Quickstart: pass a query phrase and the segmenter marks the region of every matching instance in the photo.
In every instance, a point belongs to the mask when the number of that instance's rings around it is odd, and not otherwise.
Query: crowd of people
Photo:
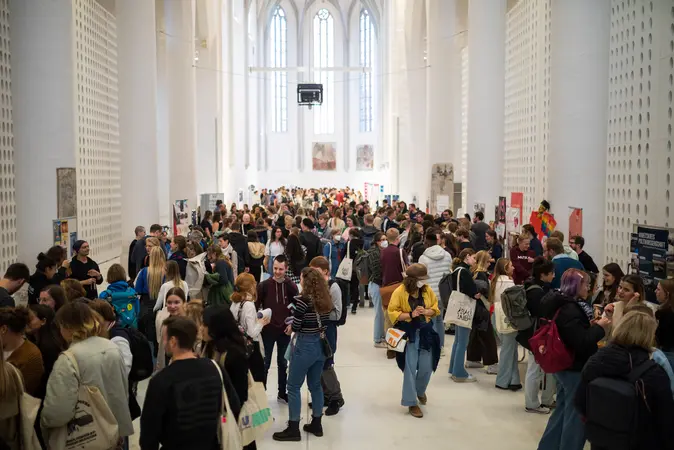
[[[600,269],[584,249],[585,238],[575,235],[567,242],[559,230],[542,240],[532,225],[526,224],[510,246],[481,213],[456,219],[449,209],[433,216],[402,200],[373,205],[352,189],[294,189],[260,190],[252,207],[220,203],[184,236],[169,236],[162,225],[137,226],[126,267],[114,263],[103,277],[86,241],[74,242],[72,260],[58,245],[38,255],[34,273],[22,262],[10,265],[0,283],[0,449],[66,448],[68,434],[96,422],[96,448],[128,448],[133,419],[140,418],[141,449],[216,449],[236,435],[239,448],[254,449],[261,434],[244,433],[237,423],[255,405],[259,419],[267,409],[254,389],[265,389],[275,349],[278,371],[276,401],[288,405],[288,425],[271,436],[277,441],[300,441],[301,388],[306,381],[311,397],[311,417],[301,430],[323,437],[323,416],[338,415],[345,402],[335,364],[340,326],[366,305],[373,309],[373,345],[402,370],[401,404],[415,418],[423,418],[428,386],[443,356],[449,356],[449,382],[476,383],[476,370],[494,376],[494,389],[510,392],[524,391],[523,411],[550,416],[538,449],[581,450],[588,439],[594,449],[674,449],[669,423],[674,415],[674,280],[659,281],[653,302],[647,300],[643,280],[611,262]],[[96,388],[98,409],[82,409],[82,387]],[[563,344],[551,350],[532,344],[545,331]],[[453,304],[460,297],[473,306],[467,319],[456,315]],[[142,406],[137,399],[138,382],[150,379]],[[22,411],[25,396],[39,400],[36,411]],[[520,346],[528,363],[524,380],[519,376]],[[27,283],[27,305],[18,304],[14,296]],[[513,307],[520,298],[522,319],[515,321]],[[444,343],[453,334],[451,349]]]

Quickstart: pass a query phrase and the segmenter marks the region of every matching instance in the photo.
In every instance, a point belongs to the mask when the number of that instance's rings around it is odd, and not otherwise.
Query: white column
[[[128,251],[128,243],[133,237],[133,230],[138,224],[147,227],[159,221],[158,178],[155,168],[157,164],[157,56],[155,6],[152,1],[117,1],[116,11],[118,34],[119,93],[119,113],[122,189],[122,234],[129,239],[122,239],[122,261],[126,261],[125,255]]]
[[[75,106],[75,74],[73,41],[74,25],[72,4],[70,0],[58,0],[46,2],[39,0],[11,0],[10,5],[10,26],[14,149],[19,261],[25,262],[32,267],[37,254],[53,245],[52,220],[57,218],[56,168],[76,167]]]
[[[597,262],[603,262],[605,202],[606,149],[607,145],[610,9],[610,0],[552,0],[551,61],[551,89],[550,150],[548,158],[549,199],[559,230],[564,231],[568,241],[568,206],[583,208],[583,233],[586,240],[586,249]]]
[[[199,194],[206,193],[217,193],[218,165],[217,142],[216,135],[217,131],[216,122],[218,111],[217,87],[219,74],[216,57],[214,49],[201,47],[199,51],[199,59],[196,70],[197,108],[197,117],[198,147],[197,151],[199,166],[197,181],[197,190]],[[206,44],[210,47],[211,41]]]
[[[197,205],[196,160],[196,97],[194,60],[195,52],[195,7],[194,0],[165,0],[166,48],[166,76],[168,96],[169,156],[169,188],[170,202],[186,198],[190,209],[195,209]]]
[[[467,203],[463,209],[473,216],[473,205],[477,203],[485,204],[485,219],[493,218],[495,206],[502,191],[503,148],[504,142],[504,128],[505,22],[506,0],[469,0],[468,13],[468,46],[470,54],[469,63],[468,147],[467,176]]]

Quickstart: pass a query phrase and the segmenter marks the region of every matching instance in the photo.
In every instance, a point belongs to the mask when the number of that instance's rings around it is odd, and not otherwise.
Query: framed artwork
[[[374,151],[373,146],[369,145],[359,145],[357,148],[357,161],[356,170],[361,171],[370,171],[374,170]]]
[[[56,168],[57,190],[57,214],[58,218],[73,217],[77,216],[77,195],[76,172],[76,168]]]
[[[312,169],[318,171],[336,171],[336,152],[335,143],[314,143],[312,149]]]

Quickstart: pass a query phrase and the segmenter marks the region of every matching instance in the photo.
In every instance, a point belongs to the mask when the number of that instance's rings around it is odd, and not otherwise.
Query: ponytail
[[[45,272],[47,268],[52,267],[56,268],[58,263],[43,253],[41,251],[37,257],[38,262],[36,265],[36,269],[41,272]]]

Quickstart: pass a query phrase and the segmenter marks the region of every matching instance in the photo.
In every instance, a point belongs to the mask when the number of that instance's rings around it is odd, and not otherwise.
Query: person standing
[[[490,229],[489,225],[484,222],[484,213],[481,211],[477,211],[475,214],[475,223],[472,224],[471,229],[475,234],[476,237],[474,245],[476,251],[484,250],[488,250],[489,248],[486,238],[486,234]]]
[[[532,224],[526,224],[522,226],[523,235],[525,232],[528,236],[530,241],[530,247],[534,252],[536,257],[543,256],[543,247],[541,242],[538,238],[537,234]]]
[[[272,309],[271,322],[262,329],[261,335],[265,352],[264,365],[264,381],[266,386],[268,373],[271,363],[275,344],[277,355],[278,377],[278,394],[277,399],[279,403],[288,403],[287,384],[287,361],[284,356],[290,342],[291,326],[286,324],[286,320],[291,316],[291,305],[293,305],[298,292],[297,286],[286,276],[287,262],[285,255],[280,254],[273,261],[273,277],[257,285],[257,306],[259,310]]]
[[[175,261],[178,265],[181,279],[185,279],[186,275],[186,270],[188,262],[188,258],[185,252],[187,244],[187,241],[185,237],[179,235],[174,237],[170,244],[171,255],[168,259],[170,261]]]
[[[148,238],[156,238],[158,241],[161,236],[163,229],[162,225],[156,224],[151,225],[149,235],[144,236],[139,239],[137,237],[137,241],[133,248],[131,259],[134,265],[134,272],[137,274],[146,265],[145,261],[149,254],[146,243]],[[145,230],[143,227],[143,233]],[[129,270],[130,274],[131,270]]]
[[[577,253],[579,260],[584,267],[586,271],[597,274],[599,270],[592,257],[588,253],[584,251],[585,239],[581,236],[575,236],[569,246]]]
[[[488,251],[490,255],[490,262],[489,271],[493,272],[496,263],[503,255],[503,247],[499,241],[497,233],[493,230],[488,230],[486,233],[486,241],[489,248]]]
[[[530,247],[530,240],[528,235],[524,233],[518,236],[516,245],[510,250],[510,259],[514,267],[513,280],[516,285],[520,285],[531,276],[531,271],[536,254]]]
[[[218,236],[217,241],[224,255],[228,257],[232,265],[233,278],[235,279],[238,274],[238,257],[237,253],[231,245],[230,240],[229,233],[224,232]]]
[[[22,263],[14,263],[8,267],[2,279],[0,279],[0,307],[15,307],[15,302],[12,295],[20,289],[30,278],[30,272],[27,266]]]
[[[33,396],[39,396],[44,370],[44,365],[41,353],[37,346],[24,337],[31,319],[31,313],[26,307],[2,307],[0,311],[0,339],[2,343],[2,350],[7,362],[13,364],[23,377],[26,392]]]
[[[83,240],[78,240],[73,245],[73,249],[77,255],[71,260],[70,268],[72,273],[71,277],[81,282],[85,289],[86,293],[86,297],[92,300],[98,298],[96,285],[102,284],[104,280],[97,263],[88,257],[90,250],[89,243]]]
[[[513,329],[498,331],[501,344],[501,352],[499,358],[499,364],[497,376],[495,384],[497,389],[516,391],[522,389],[519,372],[517,365],[518,359],[518,345],[516,339],[517,332]],[[500,303],[502,295],[507,289],[515,286],[512,277],[514,270],[512,262],[508,259],[502,258],[497,261],[490,287],[490,298],[494,304]],[[492,320],[495,323],[503,318],[497,317],[503,313],[503,307],[495,309]]]
[[[577,260],[572,258],[566,254],[563,244],[559,239],[551,237],[545,241],[544,245],[545,251],[544,250],[545,256],[549,259],[551,259],[555,266],[555,278],[552,283],[552,287],[556,289],[560,287],[562,276],[569,268],[577,269],[581,271],[585,270],[582,264]]]
[[[368,288],[369,296],[373,303],[375,309],[374,328],[373,340],[375,348],[387,348],[385,341],[384,317],[385,311],[382,304],[382,299],[380,291],[382,284],[381,255],[382,250],[388,247],[388,240],[383,232],[377,232],[374,236],[373,243],[367,253],[368,279]]]
[[[37,258],[36,271],[29,279],[28,296],[28,305],[34,305],[39,303],[40,292],[46,287],[54,283],[53,281],[58,269],[57,262],[48,257],[44,253],[40,253]]]
[[[301,223],[300,243],[307,248],[306,260],[310,261],[317,256],[322,256],[322,244],[314,229],[314,222],[308,218],[304,218]]]
[[[131,242],[129,246],[129,251],[127,263],[128,271],[129,275],[129,279],[133,280],[140,268],[136,268],[135,262],[133,258],[133,254],[136,244],[143,240],[146,234],[146,229],[142,226],[137,226],[134,231],[135,237]]]
[[[140,447],[144,450],[154,450],[158,449],[175,450],[188,448],[198,450],[211,450],[219,448],[217,435],[220,420],[222,399],[222,382],[218,370],[211,360],[204,358],[197,358],[193,352],[198,332],[196,324],[186,317],[172,316],[162,322],[164,347],[171,358],[171,363],[163,370],[149,380],[140,422]]]

